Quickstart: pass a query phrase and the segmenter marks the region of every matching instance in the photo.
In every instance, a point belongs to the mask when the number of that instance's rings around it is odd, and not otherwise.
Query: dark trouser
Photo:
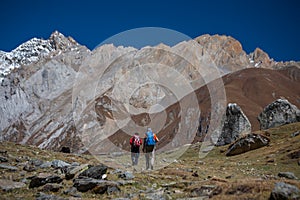
[[[139,147],[132,146],[131,151],[131,155],[132,165],[138,165],[138,161],[139,157],[140,149]]]
[[[149,146],[146,146],[145,149],[146,166],[146,170],[149,169],[153,170],[154,163],[155,157],[155,146],[153,145]]]
[[[137,153],[131,152],[132,165],[138,165],[139,153]]]

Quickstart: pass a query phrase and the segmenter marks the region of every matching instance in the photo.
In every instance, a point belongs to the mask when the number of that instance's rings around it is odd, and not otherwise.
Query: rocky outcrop
[[[270,140],[270,139],[265,136],[259,134],[251,133],[237,140],[232,144],[228,147],[228,149],[226,153],[226,156],[232,156],[240,154],[256,149],[263,147],[269,144]]]
[[[261,129],[266,129],[283,125],[300,121],[300,111],[295,105],[291,104],[288,100],[284,99],[279,99],[266,106],[263,110],[258,117],[260,124]]]
[[[233,142],[242,134],[246,134],[250,132],[251,130],[251,125],[248,119],[239,106],[235,103],[229,103],[227,107],[225,115],[223,119],[222,126],[222,130],[218,138],[217,137],[217,141],[216,146],[220,146],[232,143]]]
[[[37,176],[34,176],[31,180],[29,186],[29,188],[39,187],[44,185],[48,183],[59,183],[63,181],[63,179],[59,176],[57,175],[47,174],[42,173]]]
[[[296,186],[282,182],[277,182],[270,196],[269,200],[274,200],[291,199],[300,199],[300,190]]]

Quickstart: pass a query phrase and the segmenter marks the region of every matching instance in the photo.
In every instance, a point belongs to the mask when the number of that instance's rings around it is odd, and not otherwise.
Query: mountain
[[[257,114],[268,101],[280,96],[287,98],[295,105],[299,105],[299,62],[289,62],[283,63],[274,61],[264,52],[259,48],[247,55],[238,41],[231,37],[215,35],[205,35],[189,41],[182,42],[172,47],[161,44],[155,47],[145,47],[141,49],[109,45],[103,45],[92,51],[79,44],[72,37],[67,37],[56,31],[46,40],[35,38],[26,42],[10,52],[0,52],[1,87],[0,92],[1,103],[0,108],[0,141],[11,141],[24,144],[32,144],[44,149],[60,150],[64,146],[70,147],[72,152],[83,153],[89,151],[96,154],[114,151],[120,151],[128,149],[128,138],[134,131],[143,132],[147,126],[151,126],[158,134],[161,139],[160,148],[165,150],[188,144],[194,140],[199,127],[199,118],[209,121],[215,116],[220,116],[224,108],[226,100],[239,103],[253,125],[255,129],[259,126],[255,120]],[[220,99],[216,100],[208,97],[216,92],[220,94]],[[211,112],[210,105],[215,105],[216,111]],[[209,94],[204,88],[209,88]],[[213,122],[218,126],[219,121]]]
[[[228,103],[237,103],[248,118],[252,126],[252,130],[256,131],[260,129],[260,125],[257,118],[266,106],[277,99],[283,98],[286,99],[299,108],[300,106],[300,68],[292,64],[281,69],[277,70],[262,68],[249,68],[234,72],[223,76],[224,87],[226,92],[226,99]],[[196,91],[200,104],[202,112],[201,116],[202,126],[202,131],[197,135],[203,135],[205,131],[205,127],[210,124],[207,122],[211,114],[210,95],[206,85],[205,86]]]

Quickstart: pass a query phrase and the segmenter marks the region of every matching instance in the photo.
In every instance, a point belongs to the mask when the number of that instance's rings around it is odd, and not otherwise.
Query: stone
[[[108,186],[107,189],[107,191],[106,191],[108,195],[111,195],[112,194],[121,192],[120,188],[116,186]]]
[[[283,177],[289,179],[299,179],[293,174],[295,173],[289,172],[279,172],[278,175],[279,177]]]
[[[271,193],[269,200],[283,200],[296,199],[300,199],[300,192],[299,188],[293,185],[282,182],[277,182]]]
[[[76,187],[72,187],[70,188],[69,188],[62,192],[64,193],[64,194],[79,198],[81,198],[81,194],[78,194],[77,191]]]
[[[37,167],[41,166],[44,162],[42,160],[38,159],[33,159],[29,161],[29,163]]]
[[[292,132],[291,137],[295,137],[299,135],[300,135],[300,131],[297,131],[293,133]]]
[[[102,179],[102,177],[107,171],[107,166],[106,166],[102,164],[101,165],[93,166],[89,168],[81,173],[80,173],[78,177],[88,177],[96,179]]]
[[[61,168],[70,166],[70,164],[60,160],[54,160],[51,162],[51,166],[55,168]]]
[[[292,159],[296,159],[300,158],[300,150],[295,150],[297,151],[294,151],[288,154],[287,156]]]
[[[36,170],[36,167],[33,165],[29,163],[26,163],[24,167],[23,166],[23,170],[28,172],[32,172]]]
[[[119,184],[116,182],[104,180],[101,180],[92,178],[84,177],[80,177],[82,178],[77,178],[73,180],[74,185],[73,186],[77,188],[78,191],[82,192],[86,192],[90,190],[93,190],[93,192],[103,194],[106,192],[108,187],[117,187]]]
[[[9,165],[0,164],[0,169],[5,169],[11,171],[18,171],[19,170],[18,167],[13,166]]]
[[[58,192],[62,187],[63,189],[63,186],[59,184],[53,183],[48,183],[44,185],[42,189],[43,192]]]
[[[84,169],[88,169],[88,164],[83,164],[83,165],[72,167],[67,168],[67,172],[65,173],[65,177],[68,181],[69,180],[75,177],[76,173],[77,174]]]
[[[8,162],[8,159],[5,157],[0,156],[0,162]]]
[[[214,141],[218,141],[216,143],[217,146],[221,146],[229,144],[235,141],[241,134],[245,134],[251,132],[251,125],[248,119],[240,107],[235,103],[229,103],[227,107],[225,115],[223,118],[222,128],[221,132],[218,136],[218,138],[213,138]]]
[[[239,139],[229,146],[227,151],[225,155],[228,156],[232,156],[240,154],[256,149],[263,147],[269,144],[270,140],[269,138],[263,135],[252,133],[251,133]]]
[[[34,176],[31,180],[29,184],[29,188],[39,187],[44,185],[48,183],[59,183],[63,181],[63,180],[60,176],[48,174],[41,174],[43,173],[39,174],[38,176]]]
[[[288,100],[284,99],[277,99],[277,100],[266,106],[260,114],[259,113],[258,119],[260,123],[260,127],[262,130],[271,128],[300,121],[300,111],[295,105],[291,104]]]
[[[55,195],[51,195],[40,192],[38,194],[37,192],[36,199],[37,200],[68,200],[68,199]]]
[[[202,185],[202,186],[192,189],[191,192],[192,196],[197,196],[201,197],[202,196],[206,196],[211,198],[213,195],[217,195],[221,193],[222,192],[222,188],[220,186],[212,185]]]
[[[130,172],[126,171],[126,172],[119,174],[118,177],[123,179],[126,180],[130,180],[134,178],[134,175]]]
[[[17,182],[5,179],[0,179],[0,189],[4,191],[9,191],[15,189],[26,187],[26,184],[21,182]]]

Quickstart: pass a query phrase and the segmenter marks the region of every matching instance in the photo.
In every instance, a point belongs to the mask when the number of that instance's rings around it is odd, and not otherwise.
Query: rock
[[[40,192],[36,195],[36,200],[68,200],[68,199],[58,196],[54,195],[50,195]]]
[[[65,147],[63,146],[60,151],[60,152],[65,153],[70,153],[71,151],[69,147]]]
[[[39,166],[41,167],[39,168],[48,168],[52,166],[52,162],[48,161],[46,162],[45,162]]]
[[[278,175],[279,177],[283,177],[289,179],[299,179],[293,174],[295,173],[289,172],[279,172]]]
[[[52,160],[54,161],[49,161],[45,162],[39,166],[41,167],[39,168],[47,168],[52,167],[56,169],[59,169],[64,168],[72,165],[68,163],[60,160]]]
[[[6,192],[14,189],[22,188],[26,186],[26,184],[21,182],[17,182],[5,179],[0,179],[0,189]]]
[[[110,187],[118,187],[118,183],[116,182],[104,180],[95,179],[93,178],[84,177],[80,178],[77,178],[73,180],[74,185],[73,186],[77,188],[78,191],[82,192],[86,192],[90,190],[93,190],[93,192],[102,194],[106,192],[109,186]]]
[[[11,171],[18,171],[19,169],[17,167],[8,165],[0,164],[0,169],[5,169]]]
[[[48,174],[41,174],[43,173],[39,174],[38,176],[34,176],[31,180],[29,186],[29,188],[39,187],[48,183],[59,183],[63,181],[63,180],[60,176]]]
[[[119,174],[118,177],[123,179],[126,180],[130,180],[134,178],[134,175],[130,172],[126,171],[126,172]]]
[[[195,196],[201,197],[202,196],[206,196],[211,198],[213,195],[217,195],[221,193],[222,192],[222,188],[220,186],[212,185],[202,185],[202,186],[195,188],[191,190],[192,195]]]
[[[300,199],[300,190],[296,186],[281,182],[277,182],[275,185],[275,186],[271,193],[269,200],[281,200],[296,199]]]
[[[70,166],[70,164],[60,160],[54,160],[51,162],[51,166],[55,168],[61,168]]]
[[[235,103],[229,103],[226,110],[226,113],[223,120],[223,125],[221,133],[218,138],[214,138],[213,140],[217,140],[216,144],[217,146],[221,146],[232,143],[234,141],[238,138],[241,133],[249,133],[251,130],[251,125],[248,119],[239,106]]]
[[[41,160],[37,159],[33,159],[29,161],[29,163],[37,167],[41,166],[44,162]]]
[[[106,192],[109,195],[116,193],[119,193],[121,191],[119,187],[115,185],[114,187],[114,185],[112,186],[108,185],[108,186],[97,185],[92,191],[98,194],[102,194]]]
[[[234,143],[229,146],[227,152],[226,151],[226,156],[231,156],[240,154],[256,149],[260,148],[269,144],[270,140],[270,139],[263,135],[252,133],[251,133],[239,139]]]
[[[69,195],[75,197],[81,198],[81,194],[79,194],[77,193],[77,189],[74,187],[70,187],[72,188],[69,188],[63,192],[64,194]]]
[[[43,192],[58,192],[62,187],[63,189],[63,186],[59,184],[53,183],[48,183],[44,185],[42,189]]]
[[[295,150],[297,151],[294,151],[288,154],[287,156],[292,159],[296,159],[300,158],[300,150]]]
[[[225,194],[230,195],[238,195],[247,193],[251,193],[253,189],[253,186],[248,185],[244,184],[241,185],[233,186],[227,190]]]
[[[81,173],[80,173],[78,177],[88,177],[96,179],[102,179],[102,177],[107,171],[107,166],[106,166],[102,164],[100,165],[94,166],[89,168]]]
[[[284,99],[277,99],[277,100],[273,102],[264,108],[264,110],[259,114],[258,119],[260,123],[260,127],[262,130],[283,125],[300,121],[300,111],[295,105],[291,104],[288,100]]]
[[[26,163],[24,167],[23,168],[24,171],[31,172],[36,170],[36,167],[33,165],[29,163]]]
[[[75,166],[67,168],[67,170],[65,174],[65,178],[68,180],[69,180],[75,177],[76,174],[83,170],[89,169],[88,168],[89,165],[87,164],[82,164],[84,165],[76,166]]]
[[[0,156],[0,162],[8,162],[8,159],[4,157]]]
[[[292,132],[291,137],[295,137],[299,135],[300,135],[300,131],[297,131],[293,133]]]

